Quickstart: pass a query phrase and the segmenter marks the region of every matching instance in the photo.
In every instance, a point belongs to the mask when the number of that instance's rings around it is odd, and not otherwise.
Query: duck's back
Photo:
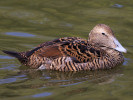
[[[23,52],[19,53],[20,57],[18,58],[22,58],[21,57],[23,58],[18,60],[23,64],[27,66],[30,66],[32,68],[37,68],[44,63],[49,63],[47,62],[51,63],[54,59],[56,59],[60,57],[68,57],[68,56],[73,58],[73,61],[78,62],[78,60],[73,57],[74,55],[73,56],[74,51],[76,52],[78,48],[77,46],[76,48],[77,43],[79,43],[79,45],[82,41],[84,43],[82,44],[87,44],[87,40],[81,38],[75,37],[66,37],[62,38],[56,39],[52,41],[45,42],[39,45],[34,49],[30,50],[26,52]],[[8,51],[4,53],[6,53],[12,56],[14,55],[10,54],[10,52],[8,53]],[[86,49],[85,47],[84,49]],[[16,57],[15,55],[14,57]]]

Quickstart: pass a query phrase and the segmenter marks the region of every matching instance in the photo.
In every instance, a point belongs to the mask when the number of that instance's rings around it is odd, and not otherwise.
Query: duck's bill
[[[115,49],[121,52],[122,52],[126,53],[127,51],[119,42],[116,38],[113,38],[114,42],[116,46],[116,48]]]

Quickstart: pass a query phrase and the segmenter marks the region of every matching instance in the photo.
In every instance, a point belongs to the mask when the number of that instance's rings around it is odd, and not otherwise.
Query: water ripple
[[[78,83],[74,83],[65,85],[59,85],[62,86],[69,86],[76,85],[81,83],[83,82],[76,82]]]
[[[3,55],[0,55],[0,59],[14,59],[14,57],[7,56]]]
[[[3,63],[0,68],[0,70],[13,70],[18,66],[20,65],[16,64],[5,64]]]
[[[4,34],[8,35],[21,37],[34,37],[35,35],[27,33],[19,32],[7,32]]]
[[[111,7],[120,8],[122,8],[124,6],[119,4],[115,4]]]
[[[124,60],[123,65],[126,66],[128,65],[128,61],[130,61],[130,59],[128,58],[124,58]]]
[[[41,93],[37,94],[31,96],[35,98],[41,97],[44,97],[52,95],[52,93],[48,92],[43,92],[45,93]]]
[[[15,82],[18,80],[24,80],[28,78],[24,77],[27,75],[18,75],[20,76],[15,76],[11,78],[1,79],[0,80],[0,84],[10,83]]]
[[[0,79],[0,84],[11,83],[16,81],[16,78],[9,78],[5,79]]]

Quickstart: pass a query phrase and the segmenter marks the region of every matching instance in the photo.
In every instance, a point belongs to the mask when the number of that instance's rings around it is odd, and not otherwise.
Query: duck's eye
[[[105,35],[105,33],[102,33],[102,35]]]

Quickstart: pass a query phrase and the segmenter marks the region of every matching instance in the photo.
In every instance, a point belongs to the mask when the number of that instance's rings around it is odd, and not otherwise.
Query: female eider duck
[[[126,49],[119,43],[110,27],[104,24],[98,24],[90,31],[88,40],[76,37],[67,37],[56,39],[52,41],[45,42],[36,47],[35,49],[27,51],[28,52],[19,52],[7,51],[3,50],[3,52],[9,55],[17,58],[22,64],[31,67],[29,68],[44,69],[49,69],[61,71],[72,71],[91,70],[106,69],[110,69],[120,64],[124,61],[124,58],[122,52],[125,52],[126,54]]]

